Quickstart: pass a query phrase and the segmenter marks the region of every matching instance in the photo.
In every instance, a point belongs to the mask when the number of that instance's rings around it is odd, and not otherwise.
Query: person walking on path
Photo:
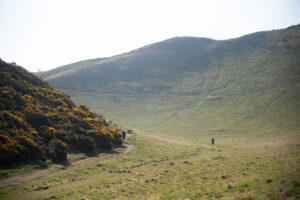
[[[123,144],[125,142],[126,134],[126,132],[124,131],[122,131],[122,136]]]
[[[211,139],[212,147],[214,147],[215,140],[214,139],[214,138]]]

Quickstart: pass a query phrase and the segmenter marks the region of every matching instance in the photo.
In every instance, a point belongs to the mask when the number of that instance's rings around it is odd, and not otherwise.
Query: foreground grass
[[[185,199],[296,199],[300,193],[300,142],[298,134],[291,135],[287,137],[273,137],[269,136],[252,138],[237,136],[233,139],[225,137],[216,138],[216,144],[214,148],[210,146],[208,137],[179,137],[167,138],[151,133],[138,132],[129,137],[127,141],[135,147],[127,154],[119,155],[107,160],[99,162],[90,162],[77,170],[63,173],[58,173],[20,185],[0,188],[0,199]]]

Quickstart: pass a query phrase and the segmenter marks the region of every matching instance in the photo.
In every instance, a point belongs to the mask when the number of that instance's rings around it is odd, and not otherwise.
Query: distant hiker
[[[125,142],[126,132],[124,131],[122,131],[122,138],[123,142]]]
[[[212,146],[214,146],[215,141],[213,137],[211,140]]]

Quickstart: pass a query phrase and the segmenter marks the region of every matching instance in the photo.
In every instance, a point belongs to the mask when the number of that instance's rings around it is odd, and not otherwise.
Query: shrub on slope
[[[3,166],[23,162],[27,162],[47,158],[51,158],[54,160],[65,160],[67,151],[72,151],[93,152],[97,150],[111,148],[113,145],[121,143],[121,136],[119,131],[111,128],[104,118],[96,118],[95,114],[85,105],[75,106],[68,95],[61,91],[53,89],[48,83],[22,68],[17,66],[6,63],[0,59],[0,165]]]

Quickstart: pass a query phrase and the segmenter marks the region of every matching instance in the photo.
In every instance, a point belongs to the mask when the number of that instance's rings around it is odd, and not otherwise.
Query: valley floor
[[[259,137],[225,136],[215,137],[216,143],[213,149],[209,143],[211,138],[204,136],[192,136],[188,137],[178,136],[167,137],[153,132],[144,132],[135,130],[135,134],[130,135],[127,142],[134,148],[128,153],[115,155],[110,154],[106,159],[94,158],[78,161],[67,167],[54,169],[44,176],[39,176],[16,185],[0,185],[0,199],[300,199],[300,137],[298,132],[287,136],[263,136]]]

